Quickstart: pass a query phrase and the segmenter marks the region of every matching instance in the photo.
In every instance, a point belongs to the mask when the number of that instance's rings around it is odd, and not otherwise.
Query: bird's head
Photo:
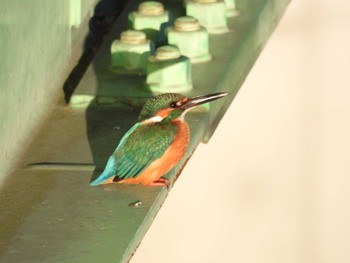
[[[170,93],[162,94],[147,100],[144,105],[139,118],[141,122],[147,121],[148,122],[159,122],[165,120],[173,120],[179,118],[183,118],[186,112],[191,109],[197,106],[223,97],[230,93],[222,92],[224,93],[215,93],[202,96],[191,97],[191,98],[181,95],[182,94]]]

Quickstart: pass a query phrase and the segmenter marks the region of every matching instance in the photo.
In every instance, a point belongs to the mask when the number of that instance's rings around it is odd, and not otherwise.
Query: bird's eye
[[[177,107],[177,103],[175,102],[171,102],[170,105],[171,108],[176,108]]]

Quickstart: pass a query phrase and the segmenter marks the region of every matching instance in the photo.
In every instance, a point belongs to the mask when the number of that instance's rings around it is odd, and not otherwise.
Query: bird
[[[127,184],[140,184],[146,186],[164,186],[168,187],[170,181],[163,176],[175,166],[182,158],[186,152],[189,143],[190,135],[190,131],[185,116],[188,111],[199,105],[224,97],[230,93],[225,92],[221,92],[201,96],[189,97],[175,93],[166,93],[155,96],[146,100],[139,116],[139,121],[129,129],[122,138],[113,154],[110,156],[103,172],[95,179],[90,182],[90,186],[95,186],[112,183]]]

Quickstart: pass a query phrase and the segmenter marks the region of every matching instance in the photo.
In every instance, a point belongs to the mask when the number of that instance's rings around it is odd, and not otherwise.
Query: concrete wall
[[[200,145],[179,178],[131,262],[168,262],[191,262],[288,263],[315,262],[321,263],[350,262],[350,188],[350,98],[349,75],[350,68],[349,1],[310,0],[306,1],[292,1],[275,33],[271,38],[208,145]]]
[[[0,125],[0,183],[13,165],[20,153],[27,144],[31,134],[53,102],[63,83],[74,63],[71,59],[76,51],[71,45],[75,37],[71,32],[71,25],[86,31],[88,23],[84,23],[84,18],[90,14],[96,0],[90,0],[83,3],[79,0],[61,0],[57,1],[37,0],[0,0]]]

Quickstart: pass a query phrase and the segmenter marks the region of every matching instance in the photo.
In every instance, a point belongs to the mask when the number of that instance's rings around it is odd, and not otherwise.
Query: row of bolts
[[[162,92],[171,90],[178,92],[185,92],[192,89],[191,70],[191,63],[199,63],[208,61],[212,58],[209,52],[209,34],[220,34],[229,32],[227,25],[227,17],[237,15],[238,11],[235,8],[234,0],[225,1],[219,0],[185,0],[184,4],[186,8],[186,16],[178,18],[173,21],[168,11],[166,11],[161,3],[153,1],[143,2],[138,6],[138,10],[129,14],[129,27],[133,29],[121,32],[120,39],[113,41],[111,48],[111,69],[116,72],[146,75],[146,83],[150,91],[155,92]],[[158,47],[154,53],[155,44],[160,45],[167,42],[169,44]]]

